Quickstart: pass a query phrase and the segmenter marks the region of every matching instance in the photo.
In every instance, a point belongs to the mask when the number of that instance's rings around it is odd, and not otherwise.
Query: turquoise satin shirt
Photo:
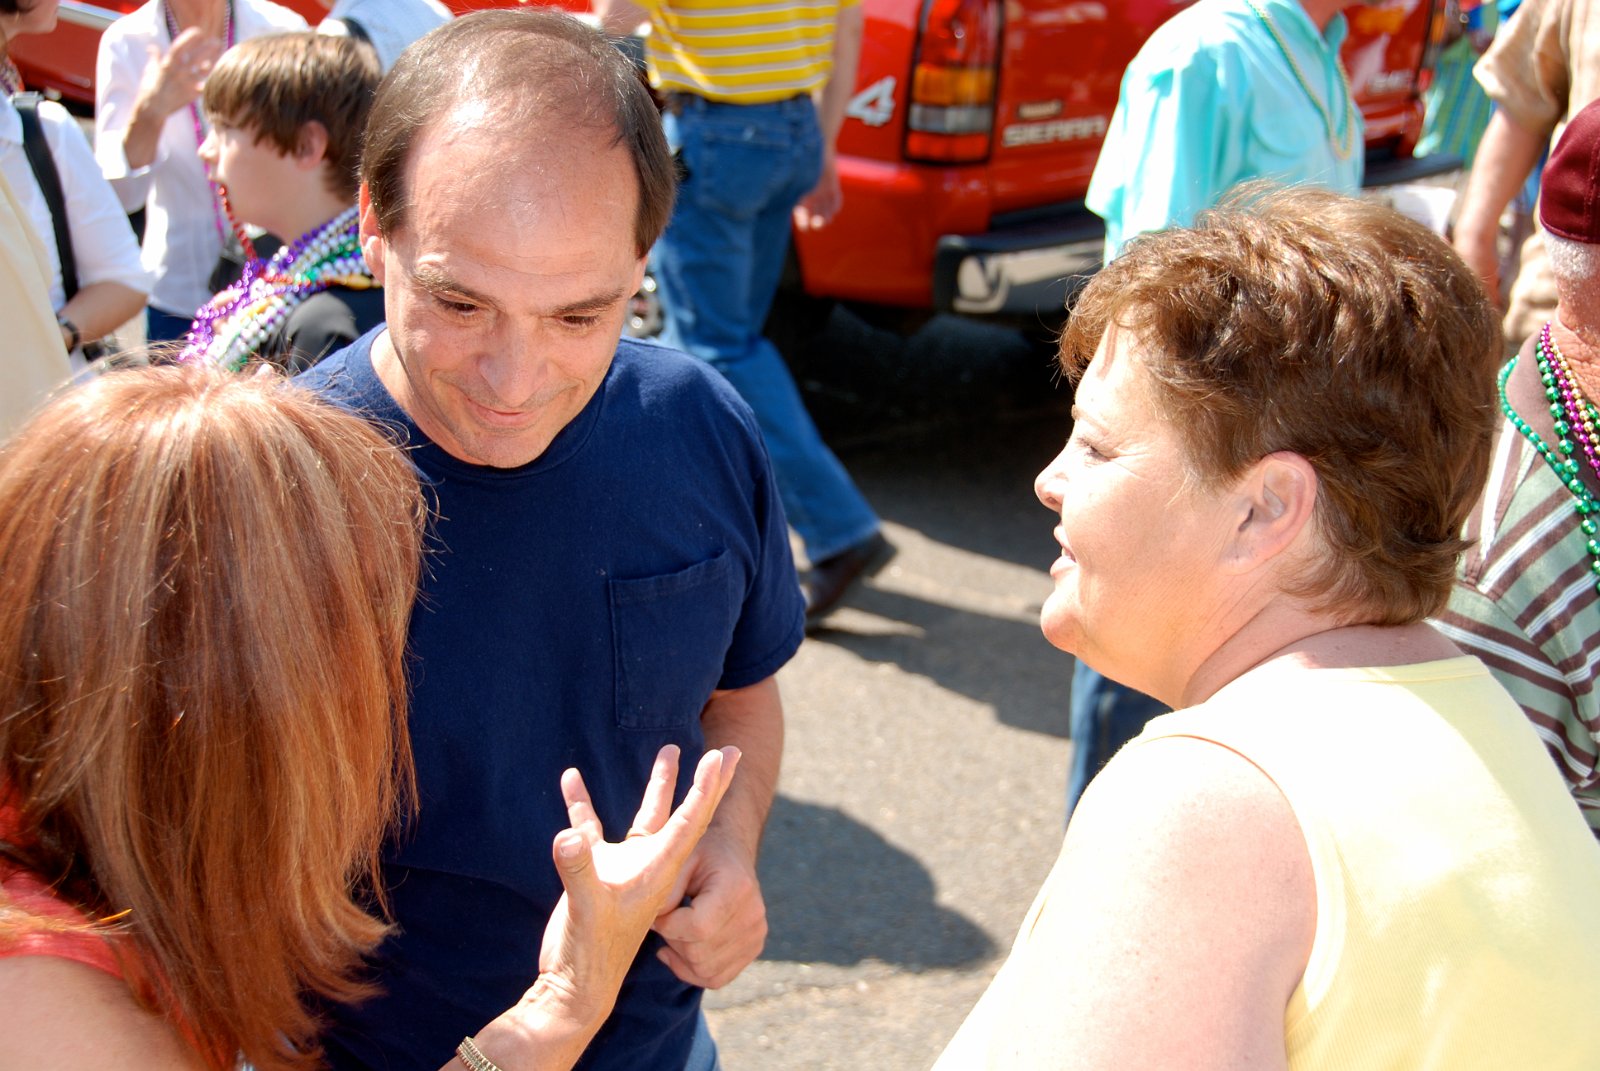
[[[1321,34],[1297,0],[1255,0],[1268,25],[1247,0],[1202,0],[1160,26],[1125,72],[1118,102],[1087,193],[1086,206],[1106,221],[1106,260],[1140,232],[1187,225],[1237,184],[1257,177],[1318,184],[1348,194],[1360,190],[1364,159],[1363,122],[1337,66],[1338,51],[1348,31],[1344,15],[1336,15]]]

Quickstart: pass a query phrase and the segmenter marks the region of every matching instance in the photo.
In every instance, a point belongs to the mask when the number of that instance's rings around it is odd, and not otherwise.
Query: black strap
[[[58,171],[43,130],[37,109],[42,96],[35,91],[13,94],[10,100],[21,118],[25,151],[31,168],[49,209],[59,258],[63,289],[66,300],[71,300],[79,288],[65,201]]]
[[[353,18],[342,17],[337,20],[344,24],[350,37],[369,46],[374,44],[370,35],[362,23]]]

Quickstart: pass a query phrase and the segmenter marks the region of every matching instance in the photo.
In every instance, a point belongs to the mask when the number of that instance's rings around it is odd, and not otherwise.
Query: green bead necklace
[[[1579,527],[1585,536],[1591,571],[1596,576],[1595,587],[1600,592],[1600,511],[1600,504],[1579,476],[1578,446],[1570,438],[1575,423],[1586,423],[1590,429],[1600,423],[1600,412],[1583,396],[1563,373],[1565,367],[1557,368],[1552,357],[1553,344],[1547,324],[1535,347],[1540,377],[1554,422],[1557,443],[1554,449],[1516,412],[1507,395],[1507,383],[1516,363],[1515,357],[1505,365],[1498,377],[1498,394],[1503,413],[1516,430],[1532,445],[1573,497],[1573,507],[1579,518]]]

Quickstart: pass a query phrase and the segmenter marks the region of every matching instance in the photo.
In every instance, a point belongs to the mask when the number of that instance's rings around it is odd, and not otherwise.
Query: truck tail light
[[[906,155],[910,159],[949,163],[977,162],[989,156],[993,128],[1002,25],[1001,0],[925,0],[913,68],[907,124]]]

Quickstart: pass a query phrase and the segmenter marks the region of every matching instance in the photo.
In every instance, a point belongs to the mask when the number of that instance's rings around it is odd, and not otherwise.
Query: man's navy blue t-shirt
[[[570,765],[581,769],[609,838],[621,838],[637,809],[656,751],[667,742],[682,748],[679,799],[704,744],[699,716],[712,690],[755,685],[775,673],[797,650],[803,635],[803,607],[779,499],[759,431],[747,407],[715,372],[673,350],[624,340],[597,394],[535,461],[516,469],[495,469],[458,461],[425,437],[384,388],[371,367],[373,332],[299,377],[297,382],[390,428],[409,451],[437,509],[410,632],[413,684],[410,724],[419,785],[420,814],[385,852],[385,878],[399,932],[380,948],[375,971],[385,994],[355,1008],[332,1008],[325,1043],[334,1068],[437,1069],[458,1043],[515,1003],[535,979],[541,935],[562,888],[550,854],[553,836],[568,824],[558,777]],[[579,1067],[622,1071],[684,1067],[701,997],[656,959],[659,939],[650,935],[612,1014]]]

